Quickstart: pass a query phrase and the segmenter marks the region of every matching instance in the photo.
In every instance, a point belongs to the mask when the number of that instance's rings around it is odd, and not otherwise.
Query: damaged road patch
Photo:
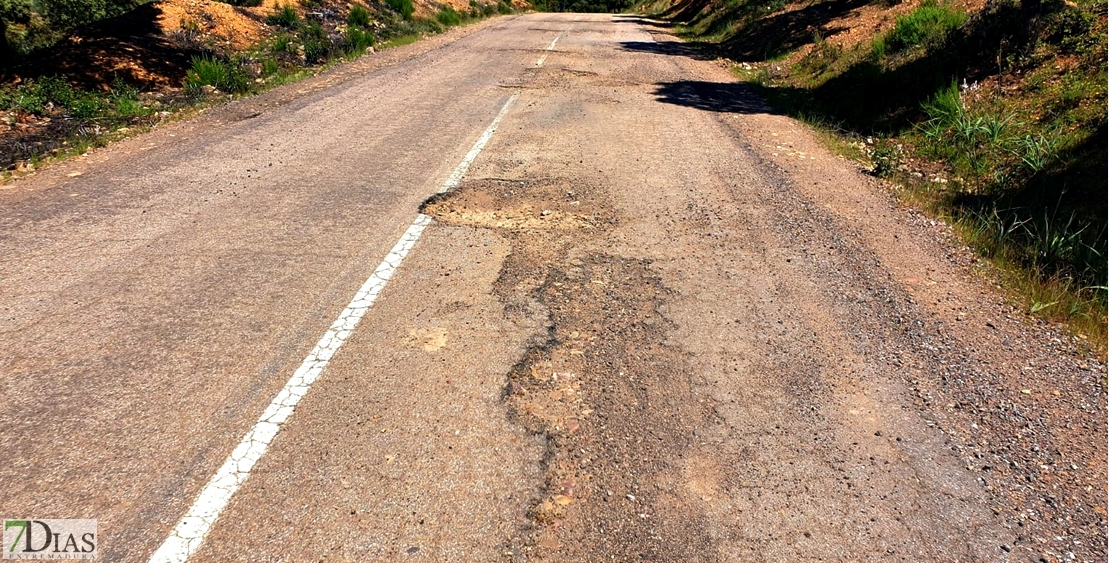
[[[511,249],[494,289],[509,314],[543,318],[547,329],[506,378],[505,400],[514,421],[547,440],[545,487],[532,499],[531,527],[506,543],[506,554],[538,562],[555,556],[584,561],[599,551],[621,559],[706,560],[707,544],[695,511],[680,498],[654,486],[665,479],[662,474],[678,471],[681,457],[694,441],[687,428],[702,426],[713,411],[692,397],[691,370],[683,361],[684,352],[666,342],[673,325],[661,314],[669,292],[651,270],[650,262],[604,253],[611,227],[619,220],[596,188],[555,180],[530,182],[503,180],[476,180],[426,202],[420,211],[447,225],[492,229],[509,241]]]

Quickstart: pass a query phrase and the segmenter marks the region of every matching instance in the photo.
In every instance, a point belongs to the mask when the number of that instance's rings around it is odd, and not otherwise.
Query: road
[[[811,130],[771,110],[716,63],[681,45],[659,24],[628,16],[532,14],[498,19],[371,57],[60,164],[0,188],[0,484],[0,515],[13,517],[98,519],[101,560],[280,561],[1097,561],[1105,558],[1106,428],[1105,367],[1077,351],[1074,340],[1014,310],[943,227],[901,206],[853,164],[830,154]]]

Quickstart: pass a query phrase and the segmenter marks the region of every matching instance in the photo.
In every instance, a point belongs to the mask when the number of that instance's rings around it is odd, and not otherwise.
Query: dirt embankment
[[[345,14],[356,2],[341,0],[306,7],[294,1],[264,0],[256,7],[237,6],[213,0],[155,0],[121,16],[101,21],[77,30],[61,42],[34,54],[13,68],[6,70],[0,78],[6,84],[46,76],[64,76],[72,84],[88,89],[109,89],[116,77],[149,91],[165,91],[180,88],[193,57],[210,50],[230,54],[245,52],[281,29],[267,24],[265,18],[286,5],[293,6],[303,17],[310,12],[329,11]],[[415,0],[416,17],[431,17],[444,5],[460,10],[469,9],[469,3],[464,0]],[[361,3],[373,10],[389,10],[372,3]]]

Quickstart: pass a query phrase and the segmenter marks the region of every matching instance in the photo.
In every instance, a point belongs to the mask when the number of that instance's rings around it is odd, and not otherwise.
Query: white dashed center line
[[[548,53],[544,53],[538,60],[536,64],[536,68],[541,67],[544,63],[548,56],[550,51],[552,51],[555,45],[562,35],[560,34],[555,37],[545,50],[548,51]]]
[[[204,488],[164,542],[149,559],[150,563],[183,563],[199,548],[209,531],[240,486],[246,481],[253,467],[266,451],[299,402],[322,373],[341,345],[345,342],[432,220],[429,216],[420,213],[415,220],[308,355],[221,467]],[[498,125],[518,96],[514,94],[508,99],[492,122],[439,189],[439,194],[457,187],[470,166],[494,134]]]

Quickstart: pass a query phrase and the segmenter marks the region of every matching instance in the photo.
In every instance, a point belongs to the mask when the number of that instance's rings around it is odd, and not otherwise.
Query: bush
[[[113,9],[117,3],[110,3],[105,0],[41,0],[35,3],[37,10],[45,14],[51,25],[60,29],[70,29],[120,13],[118,9]]]
[[[144,106],[138,98],[139,94],[139,90],[116,77],[108,96],[108,99],[116,115],[121,118],[127,119],[144,116],[150,113],[150,110]]]
[[[386,4],[392,9],[399,14],[406,20],[410,20],[412,17],[415,11],[413,0],[385,0]]]
[[[301,39],[303,43],[306,62],[313,64],[324,62],[330,58],[332,51],[332,44],[329,38],[319,23],[315,22],[311,22],[303,27],[300,34]]]
[[[353,54],[360,54],[375,44],[375,38],[373,34],[358,27],[351,26],[346,29],[344,35],[344,47],[347,52]]]
[[[497,3],[497,9],[500,14],[509,14],[513,12],[513,8],[511,4],[502,0]]]
[[[37,115],[45,115],[48,111],[48,105],[67,109],[78,95],[65,81],[63,77],[44,77],[34,81],[29,81],[5,92],[1,104],[5,109],[18,110]]]
[[[262,61],[262,74],[264,77],[268,77],[278,73],[280,70],[280,65],[278,61],[274,59],[266,59]]]
[[[1095,23],[1095,17],[1080,8],[1064,5],[1062,9],[1046,16],[1044,20],[1043,38],[1047,43],[1058,46],[1063,53],[1076,53],[1081,52],[1096,44],[1096,36],[1090,35]]]
[[[449,6],[446,6],[439,11],[436,15],[436,21],[448,27],[458,25],[460,25],[462,20],[461,15],[456,10]]]
[[[943,44],[950,32],[958,28],[967,20],[966,13],[945,5],[940,7],[934,0],[926,0],[923,4],[908,14],[897,18],[894,29],[876,39],[872,45],[872,52],[878,56],[883,56],[887,53],[895,53],[917,47],[934,48]]]
[[[300,18],[295,9],[290,5],[284,5],[279,11],[271,15],[266,18],[266,23],[272,25],[276,25],[293,30],[297,29],[300,25]]]
[[[295,52],[295,47],[293,46],[292,39],[288,34],[280,33],[274,37],[274,40],[272,46],[273,53],[291,52]]]
[[[108,95],[76,89],[66,83],[64,77],[44,77],[0,92],[0,108],[10,110],[19,110],[38,115],[46,115],[54,111],[63,111],[70,117],[80,120],[87,120],[99,117],[114,106],[120,117],[128,118],[143,115],[148,112],[135,98],[138,90],[130,89],[122,90],[119,81]]]
[[[81,92],[75,96],[67,108],[69,115],[78,120],[87,120],[95,118],[99,116],[108,109],[108,104],[105,98],[95,93],[87,92]]]
[[[352,5],[352,7],[348,15],[347,21],[349,25],[365,28],[369,28],[371,21],[371,16],[369,11],[363,6],[359,4]]]
[[[186,76],[186,88],[194,93],[207,85],[228,93],[238,93],[245,92],[249,86],[248,76],[242,66],[234,62],[220,60],[212,57],[203,56],[192,58],[192,66]]]

